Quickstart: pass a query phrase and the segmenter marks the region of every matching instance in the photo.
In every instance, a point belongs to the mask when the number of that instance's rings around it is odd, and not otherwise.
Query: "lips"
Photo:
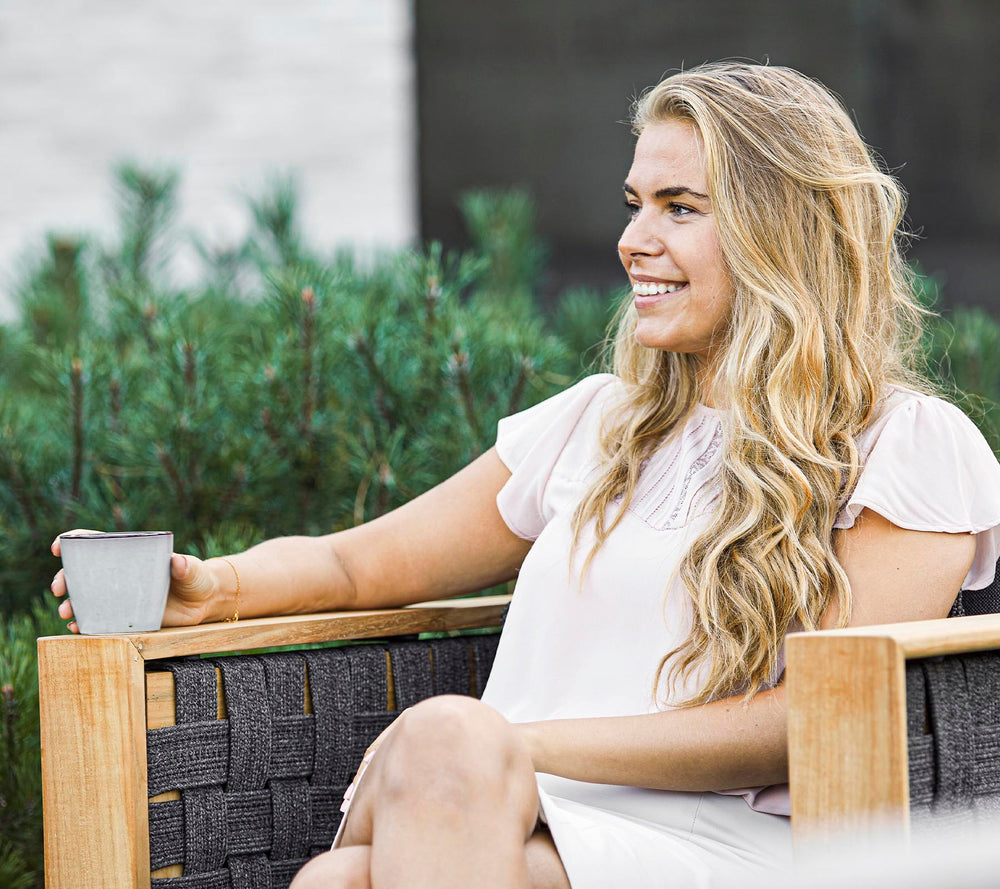
[[[655,279],[642,276],[632,276],[632,288],[634,296],[634,304],[636,309],[650,308],[661,302],[675,298],[677,294],[686,291],[689,282],[683,281],[669,281],[661,279]]]

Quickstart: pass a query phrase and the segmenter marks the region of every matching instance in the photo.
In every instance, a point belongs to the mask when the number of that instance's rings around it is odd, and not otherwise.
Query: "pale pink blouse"
[[[685,637],[691,621],[690,603],[673,574],[688,546],[710,519],[725,435],[718,412],[697,404],[680,432],[647,461],[624,519],[599,550],[582,582],[578,572],[593,543],[592,529],[585,529],[577,551],[572,550],[571,518],[580,499],[599,470],[598,438],[604,414],[623,394],[623,384],[611,374],[593,375],[550,399],[500,422],[496,448],[512,475],[497,497],[498,510],[514,534],[535,542],[522,567],[484,699],[513,722],[561,718],[644,714],[664,707],[654,694],[654,676],[662,657]],[[857,441],[865,464],[857,486],[839,513],[835,528],[850,528],[865,506],[907,529],[975,533],[977,538],[975,559],[962,587],[978,589],[991,583],[1000,548],[1000,465],[978,429],[958,408],[939,399],[896,388],[879,406],[876,419]],[[757,811],[788,815],[787,785],[735,790]],[[579,784],[579,800],[592,800],[594,786],[560,780],[559,795],[570,798]],[[666,793],[618,787],[600,806],[615,808],[628,794]],[[550,820],[559,802],[542,795]],[[684,692],[692,690],[699,677],[690,676]]]

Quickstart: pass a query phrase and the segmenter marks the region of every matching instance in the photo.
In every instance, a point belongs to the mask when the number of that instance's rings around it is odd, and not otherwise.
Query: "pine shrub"
[[[294,182],[277,179],[266,193],[249,201],[250,231],[243,244],[220,248],[197,239],[192,245],[203,266],[195,284],[177,286],[170,271],[185,242],[174,226],[178,178],[174,172],[124,165],[117,170],[118,227],[110,245],[88,236],[51,235],[16,287],[22,320],[0,333],[0,611],[26,611],[54,570],[47,546],[56,533],[71,527],[174,530],[178,550],[209,555],[284,534],[330,532],[382,514],[448,476],[492,444],[496,421],[565,387],[586,371],[578,352],[603,338],[610,295],[589,294],[588,312],[558,314],[555,325],[538,311],[535,298],[546,255],[536,234],[534,206],[524,193],[472,193],[461,200],[473,246],[466,252],[447,251],[439,244],[382,257],[364,268],[343,253],[325,257],[308,245],[297,218]]]

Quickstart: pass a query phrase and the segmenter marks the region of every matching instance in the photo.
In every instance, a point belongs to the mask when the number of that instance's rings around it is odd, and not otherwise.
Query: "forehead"
[[[644,128],[636,143],[633,161],[628,178],[628,184],[635,189],[647,189],[653,191],[666,187],[681,185],[703,193],[708,193],[703,144],[699,133],[692,123],[681,120],[670,120],[649,124]]]

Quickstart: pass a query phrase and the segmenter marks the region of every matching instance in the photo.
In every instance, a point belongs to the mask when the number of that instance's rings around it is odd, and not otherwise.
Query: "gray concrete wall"
[[[944,280],[949,301],[1000,306],[994,281],[1000,280],[1000,72],[996,48],[1000,43],[1000,5],[994,0],[703,0],[504,0],[420,0],[417,6],[421,211],[423,235],[453,241],[462,235],[454,198],[463,188],[523,183],[539,201],[543,236],[555,248],[550,292],[567,283],[620,281],[614,248],[623,219],[620,187],[629,163],[631,140],[623,125],[632,96],[671,69],[732,56],[797,67],[836,90],[855,114],[862,131],[911,192],[910,226],[923,235],[911,254]]]
[[[11,314],[6,290],[18,256],[50,229],[108,231],[112,220],[111,165],[122,158],[177,165],[184,171],[181,226],[196,228],[221,244],[237,241],[246,224],[240,194],[255,193],[270,173],[294,169],[301,175],[304,227],[313,243],[329,247],[344,242],[366,249],[408,243],[417,232],[411,0],[298,0],[293,4],[260,0],[3,0],[0,4],[0,318]]]

